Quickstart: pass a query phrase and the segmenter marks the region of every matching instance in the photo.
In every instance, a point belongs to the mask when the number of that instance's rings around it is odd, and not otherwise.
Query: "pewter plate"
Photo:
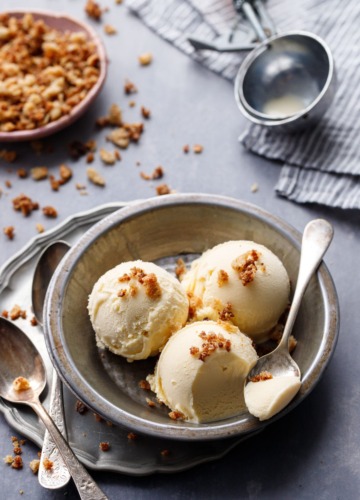
[[[294,330],[298,344],[293,356],[300,367],[302,375],[302,387],[290,405],[269,421],[260,422],[246,412],[229,419],[203,424],[169,420],[167,408],[158,404],[149,409],[144,391],[139,388],[139,381],[154,369],[155,359],[131,363],[106,351],[99,352],[87,311],[87,300],[94,284],[101,275],[120,262],[138,259],[155,262],[170,270],[180,254],[188,259],[221,242],[234,239],[253,240],[270,248],[284,263],[292,283],[296,283],[300,253],[300,234],[285,222],[253,205],[220,196],[197,194],[177,194],[149,199],[124,208],[101,220],[84,234],[67,254],[53,276],[45,306],[44,323],[45,335],[49,353],[61,377],[74,393],[96,412],[115,423],[155,437],[200,442],[245,435],[261,430],[266,425],[289,412],[306,397],[315,386],[329,361],[335,348],[338,331],[338,304],[334,285],[324,263],[312,279],[303,300]]]
[[[157,472],[176,472],[190,468],[198,464],[220,458],[246,438],[240,437],[201,443],[187,443],[141,435],[135,441],[129,441],[127,434],[134,429],[115,426],[110,427],[105,421],[98,422],[91,411],[81,415],[75,411],[76,397],[68,388],[64,386],[64,400],[67,430],[70,444],[78,457],[87,467],[97,470],[106,470],[135,475],[145,475]],[[40,326],[34,327],[30,325],[31,312],[31,285],[36,262],[44,248],[55,240],[64,239],[71,244],[75,244],[85,231],[107,215],[126,205],[122,203],[112,203],[72,216],[53,229],[35,237],[20,251],[0,268],[0,298],[1,310],[12,308],[14,304],[18,304],[29,313],[26,320],[17,319],[16,324],[23,329],[42,354],[46,366],[48,387],[51,385],[52,365],[45,344],[43,333]],[[0,398],[0,410],[11,427],[41,447],[44,433],[44,428],[32,411],[24,406],[9,404]],[[103,440],[111,443],[111,450],[105,453],[99,451],[99,444]],[[49,408],[49,394],[46,390],[42,396],[44,407]],[[167,450],[171,453],[165,457],[162,450]]]

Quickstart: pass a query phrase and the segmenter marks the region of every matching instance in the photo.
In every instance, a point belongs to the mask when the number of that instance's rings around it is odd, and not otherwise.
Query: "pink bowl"
[[[73,107],[69,113],[46,125],[30,130],[23,130],[8,132],[0,132],[0,142],[7,142],[30,141],[42,138],[55,133],[70,125],[83,115],[98,95],[104,84],[107,73],[107,59],[105,49],[103,43],[95,31],[88,25],[65,14],[42,11],[25,11],[17,10],[6,12],[13,17],[22,18],[26,13],[31,13],[35,20],[41,19],[49,26],[60,31],[84,32],[89,40],[95,44],[100,62],[100,74],[98,80],[79,104]]]

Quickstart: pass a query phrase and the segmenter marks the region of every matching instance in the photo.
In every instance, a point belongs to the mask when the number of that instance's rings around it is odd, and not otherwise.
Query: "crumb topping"
[[[254,280],[257,269],[258,271],[257,263],[259,260],[260,255],[256,250],[252,250],[243,255],[242,255],[236,259],[232,262],[232,267],[238,274],[239,278],[244,286],[246,286]]]
[[[167,415],[173,420],[183,420],[185,419],[185,415],[182,412],[178,411],[172,411]]]
[[[30,389],[31,387],[29,380],[27,378],[20,376],[16,378],[15,378],[13,382],[13,389],[16,391],[24,391]]]
[[[160,298],[162,294],[162,291],[156,275],[153,273],[145,273],[143,269],[136,267],[130,268],[130,274],[125,273],[117,279],[120,283],[124,283],[129,282],[133,280],[144,288],[146,295],[150,298],[154,300]],[[130,296],[135,296],[138,290],[138,286],[132,282],[129,287],[129,292]],[[117,295],[122,298],[127,296],[128,292],[126,289],[120,289]]]
[[[232,307],[231,303],[227,303],[225,307],[219,313],[219,319],[222,321],[232,321],[230,320],[234,317],[234,313],[232,311]]]
[[[185,263],[183,259],[179,258],[176,263],[175,273],[178,279],[181,279],[182,277],[187,271]]]
[[[219,287],[221,287],[225,285],[229,280],[229,276],[227,272],[223,270],[219,270],[218,275],[217,282]]]
[[[251,377],[248,379],[252,382],[258,382],[268,380],[273,378],[272,374],[270,372],[266,371],[263,371],[253,377]]]
[[[227,339],[221,334],[217,334],[213,332],[207,333],[203,331],[198,335],[203,341],[201,348],[194,346],[190,347],[190,355],[191,355],[197,358],[201,361],[205,361],[205,359],[219,349],[223,349],[230,353],[231,347],[231,340]]]
[[[52,460],[51,460],[47,457],[45,457],[42,462],[45,470],[47,471],[51,471],[53,468],[54,464]]]

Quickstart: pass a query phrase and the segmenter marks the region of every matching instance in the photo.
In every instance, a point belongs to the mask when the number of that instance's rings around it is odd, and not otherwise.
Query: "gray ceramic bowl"
[[[87,312],[87,299],[96,280],[106,271],[122,261],[138,259],[158,262],[170,270],[179,254],[189,259],[218,243],[233,239],[249,239],[266,245],[283,261],[292,282],[296,281],[299,260],[300,234],[283,221],[255,206],[225,197],[195,194],[176,194],[151,199],[130,205],[112,214],[96,224],[82,236],[65,257],[52,279],[46,301],[44,319],[46,342],[50,356],[62,379],[79,398],[94,411],[111,421],[135,431],[174,439],[195,440],[215,439],[258,431],[271,421],[261,422],[247,413],[228,419],[208,424],[193,424],[169,419],[167,407],[149,408],[145,399],[153,394],[139,388],[138,382],[154,369],[155,359],[130,363],[106,351],[99,351]],[[271,420],[287,413],[303,400],[314,387],[330,359],[335,347],[338,333],[338,304],[335,288],[326,267],[323,263],[312,280],[305,295],[295,327],[294,333],[299,342],[293,356],[301,368],[303,383],[299,393],[289,406]]]
[[[48,26],[59,31],[82,32],[86,34],[87,39],[95,44],[100,62],[100,73],[97,81],[80,103],[73,107],[69,113],[51,122],[46,125],[29,130],[21,130],[9,132],[4,132],[0,131],[0,142],[10,142],[33,141],[48,136],[57,132],[72,124],[84,114],[94,101],[100,92],[105,82],[107,74],[107,58],[104,45],[94,29],[89,25],[71,17],[64,13],[59,13],[43,11],[23,10],[6,11],[11,17],[22,18],[24,14],[31,13],[35,20],[43,20]]]

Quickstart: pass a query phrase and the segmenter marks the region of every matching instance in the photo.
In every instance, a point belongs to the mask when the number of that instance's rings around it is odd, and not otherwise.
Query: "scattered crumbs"
[[[51,471],[53,468],[54,463],[47,457],[45,457],[42,462],[45,470],[47,471]]]
[[[130,108],[131,107],[135,107],[136,105],[136,101],[132,100],[130,100],[128,104]]]
[[[88,163],[92,163],[94,161],[95,157],[93,152],[89,152],[86,157],[86,162]]]
[[[100,442],[99,447],[101,451],[105,452],[109,451],[110,447],[110,446],[109,442]]]
[[[204,330],[198,336],[204,341],[200,348],[194,346],[190,348],[190,354],[195,357],[196,357],[201,361],[205,361],[206,358],[212,354],[218,349],[223,349],[230,353],[231,349],[231,342],[229,339],[225,339],[222,334],[218,334],[211,332],[207,334]]]
[[[169,194],[172,192],[167,184],[162,184],[156,187],[156,191],[157,195],[164,195]]]
[[[239,278],[242,282],[243,286],[246,286],[250,283],[255,279],[255,275],[258,269],[257,264],[256,264],[260,256],[256,250],[252,250],[240,256],[233,261],[231,265],[234,270],[238,273]]]
[[[31,320],[30,318],[30,322],[31,326],[37,326],[38,324],[38,322],[35,316],[32,316]]]
[[[127,437],[129,441],[133,441],[137,439],[138,437],[138,435],[133,432],[129,432],[127,435]]]
[[[249,377],[249,381],[254,382],[256,382],[268,380],[273,378],[272,374],[270,372],[266,371],[263,371],[258,374],[252,377]]]
[[[23,194],[21,194],[12,200],[14,210],[19,211],[21,212],[23,216],[27,216],[31,214],[32,212],[33,211],[39,209],[39,205],[37,202],[33,202],[29,197]]]
[[[122,160],[121,159],[120,153],[116,150],[112,151],[108,151],[102,148],[101,148],[99,153],[100,157],[104,164],[109,165],[113,165],[118,161]]]
[[[140,175],[142,179],[147,180],[154,180],[162,178],[164,175],[164,171],[162,167],[161,166],[157,166],[151,174],[147,174],[143,172],[140,172]]]
[[[78,400],[77,399],[75,408],[78,413],[82,415],[85,414],[88,410],[88,409],[84,403],[82,401]]]
[[[34,474],[37,474],[39,469],[40,464],[40,460],[38,459],[33,459],[29,464],[29,466],[31,470]]]
[[[227,303],[225,307],[219,312],[219,319],[222,321],[231,321],[231,320],[234,316],[233,312],[232,311],[232,305],[229,303]]]
[[[143,380],[140,380],[138,384],[141,389],[146,390],[150,390],[151,388],[149,382],[145,379],[141,379]]]
[[[130,94],[137,93],[138,90],[137,89],[136,85],[131,81],[127,79],[126,78],[124,85],[124,90],[125,94],[129,95]]]
[[[90,182],[94,184],[102,187],[105,186],[105,181],[103,177],[99,174],[97,170],[91,167],[88,167],[86,171],[87,172],[87,176]]]
[[[153,57],[151,53],[147,52],[146,53],[142,53],[138,58],[139,62],[141,66],[146,66],[150,65],[153,59]]]
[[[15,458],[11,455],[6,455],[3,460],[6,464],[11,465],[13,463],[14,459]]]
[[[9,312],[7,310],[3,310],[1,313],[1,316],[5,318],[8,318],[9,316]]]
[[[218,286],[221,287],[225,285],[229,281],[229,277],[228,273],[224,270],[220,269],[222,270],[219,270],[217,280]]]
[[[254,193],[258,191],[259,189],[259,187],[257,183],[253,183],[251,186],[251,192]]]
[[[12,308],[9,315],[11,320],[14,320],[12,321],[19,319],[19,318],[26,319],[26,310],[22,310],[20,306],[16,304],[12,307]]]
[[[5,186],[9,189],[12,187],[12,184],[10,180],[6,180],[5,182]]]
[[[26,169],[24,168],[19,168],[16,173],[19,178],[23,179],[28,177],[28,173]]]
[[[17,154],[16,151],[12,150],[9,150],[3,149],[1,150],[0,151],[0,158],[9,163],[13,163],[16,159],[17,158]]]
[[[104,30],[105,34],[109,35],[113,35],[117,33],[117,31],[115,27],[109,24],[105,24],[104,26]]]
[[[100,21],[102,16],[103,11],[98,3],[93,0],[87,0],[86,4],[85,5],[85,11],[88,16],[93,19],[97,21]]]
[[[15,456],[11,464],[11,467],[18,470],[23,468],[23,461],[20,455],[16,455],[18,456]]]
[[[24,377],[20,376],[16,378],[15,378],[13,382],[13,389],[16,391],[24,391],[30,389],[31,387],[29,380]]]
[[[65,184],[66,183],[72,178],[73,174],[72,169],[67,165],[66,164],[62,164],[59,168],[59,172],[61,180],[61,184]]]
[[[42,211],[45,216],[49,218],[57,218],[58,214],[57,210],[52,206],[46,206],[42,208]]]
[[[151,408],[156,407],[156,404],[149,398],[145,398],[146,400],[147,405]]]
[[[187,144],[182,147],[184,148],[182,148],[184,153],[187,154],[189,153],[190,149],[189,145]]]
[[[202,153],[204,148],[203,147],[203,146],[199,144],[195,144],[193,147],[193,152],[197,154],[198,154]]]
[[[184,260],[181,258],[179,258],[176,263],[175,272],[176,275],[178,279],[181,279],[183,275],[187,272],[186,266]]]
[[[31,168],[30,172],[33,180],[38,181],[46,179],[48,176],[48,168],[44,166],[39,166],[37,167]]]
[[[168,413],[168,416],[173,420],[183,420],[185,419],[185,415],[182,412],[178,411],[172,411]]]
[[[151,113],[150,109],[147,108],[143,106],[141,106],[141,113],[144,119],[149,119],[151,115]]]
[[[42,225],[44,224],[38,223],[36,225],[36,229],[38,233],[43,233],[45,230],[44,226]]]
[[[6,236],[9,240],[13,240],[13,239],[15,235],[15,230],[14,226],[7,226],[3,228],[3,231]]]

